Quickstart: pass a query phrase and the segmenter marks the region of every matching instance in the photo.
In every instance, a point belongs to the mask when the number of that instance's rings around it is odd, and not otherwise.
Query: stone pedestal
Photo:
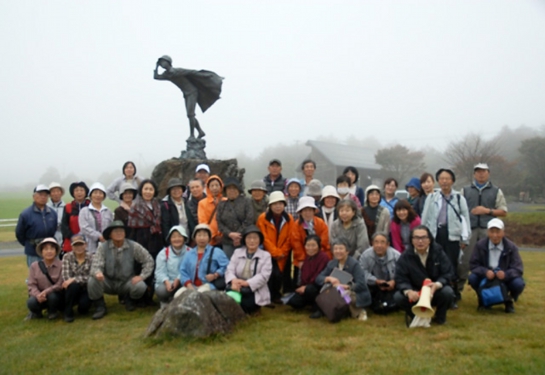
[[[186,141],[187,145],[186,150],[181,152],[180,159],[200,159],[207,160],[206,154],[204,150],[206,146],[206,142],[204,139],[192,137],[189,137]]]
[[[158,184],[159,192],[158,198],[162,198],[166,193],[166,189],[169,179],[176,177],[181,179],[186,185],[190,180],[194,178],[195,172],[197,165],[204,163],[210,167],[211,175],[218,175],[223,181],[228,177],[234,177],[238,179],[244,190],[243,180],[245,169],[238,167],[238,163],[236,159],[221,160],[209,159],[183,159],[173,158],[159,163],[154,169],[152,173],[151,179]]]

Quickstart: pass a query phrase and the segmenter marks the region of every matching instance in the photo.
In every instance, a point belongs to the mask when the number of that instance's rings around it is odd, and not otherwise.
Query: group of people
[[[380,314],[402,308],[409,319],[424,282],[431,285],[432,305],[436,306],[434,322],[444,325],[448,309],[455,309],[466,281],[477,291],[483,279],[502,281],[511,295],[505,303],[505,312],[514,312],[514,303],[524,289],[522,262],[516,245],[505,237],[504,223],[496,217],[506,216],[507,208],[502,191],[490,182],[488,165],[481,163],[474,167],[474,181],[460,192],[453,190],[455,173],[444,167],[434,175],[426,173],[407,182],[408,200],[396,197],[398,182],[392,178],[385,179],[383,187],[371,185],[364,190],[357,185],[359,174],[357,169],[349,166],[333,185],[324,185],[314,177],[316,163],[309,159],[302,163],[303,180],[283,178],[281,160],[272,159],[265,178],[251,183],[247,196],[237,178],[212,175],[208,165],[200,163],[187,186],[180,178],[169,179],[165,197],[159,197],[155,181],[137,176],[134,162],[123,164],[123,174],[107,188],[98,182],[89,187],[83,182],[73,182],[68,189],[74,201],[65,204],[62,200],[64,189],[60,184],[39,185],[34,189],[33,204],[21,213],[16,229],[17,240],[24,246],[28,264],[29,319],[40,318],[46,308],[49,319],[56,319],[61,309],[66,322],[74,321],[74,307],[84,314],[94,305],[93,319],[100,319],[107,313],[104,294],[115,294],[128,311],[151,304],[155,294],[162,307],[188,289],[199,291],[222,290],[237,294],[242,309],[248,314],[259,314],[261,307],[284,303],[296,309],[311,308],[311,318],[321,318],[323,311],[315,300],[326,287],[344,289],[349,299],[350,316],[365,322],[368,309]],[[120,203],[113,212],[102,203],[107,197]],[[350,282],[334,276],[339,269],[350,276]],[[436,180],[440,189],[434,189]]]

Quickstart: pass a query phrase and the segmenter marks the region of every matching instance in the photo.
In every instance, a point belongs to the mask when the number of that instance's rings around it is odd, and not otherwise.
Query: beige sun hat
[[[52,237],[49,237],[44,239],[37,245],[36,250],[37,255],[43,258],[42,253],[42,249],[45,244],[50,243],[54,245],[56,249],[56,255],[58,256],[60,252],[60,246],[56,240]]]
[[[284,194],[280,191],[275,191],[271,193],[269,197],[269,206],[274,203],[278,202],[282,202],[285,204],[286,204],[286,200]]]
[[[336,188],[334,186],[330,185],[326,185],[322,190],[322,194],[320,202],[321,200],[322,202],[324,198],[329,197],[333,197],[337,198],[338,202],[341,199],[337,192]]]

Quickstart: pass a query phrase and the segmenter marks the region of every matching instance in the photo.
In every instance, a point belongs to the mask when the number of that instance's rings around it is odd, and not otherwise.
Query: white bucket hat
[[[331,185],[327,185],[322,189],[322,193],[321,200],[319,201],[323,201],[325,197],[334,197],[338,199],[336,200],[341,200],[340,196],[339,196],[335,187]]]
[[[95,182],[95,183],[91,185],[89,192],[89,196],[91,196],[92,192],[95,190],[99,190],[103,192],[106,197],[106,190],[103,184],[99,183],[100,182]]]
[[[49,191],[50,191],[54,188],[59,188],[61,191],[63,196],[65,192],[65,190],[61,185],[60,183],[56,182],[51,182],[49,186]]]
[[[313,198],[309,196],[305,196],[300,198],[298,204],[296,212],[299,212],[305,208],[309,207],[312,208],[317,209],[316,205],[315,204],[314,198]]]
[[[269,197],[269,206],[274,203],[279,202],[283,202],[286,206],[286,200],[284,194],[280,191],[275,191],[271,193]]]

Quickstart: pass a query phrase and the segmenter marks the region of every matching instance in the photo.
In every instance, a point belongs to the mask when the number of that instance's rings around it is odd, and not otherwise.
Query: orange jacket
[[[300,218],[294,223],[294,227],[292,231],[292,240],[293,256],[295,265],[298,266],[300,262],[304,261],[306,257],[306,252],[304,246],[304,242],[307,236],[306,231],[303,227],[303,223]],[[333,258],[330,250],[329,235],[328,227],[323,220],[315,216],[313,219],[314,223],[314,230],[317,236],[319,236],[321,240],[321,251],[325,252],[331,260]]]
[[[214,245],[221,241],[217,241],[214,239],[218,236],[221,236],[221,232],[219,232],[218,227],[216,216],[217,211],[216,208],[218,203],[223,200],[227,199],[221,195],[215,199],[214,198],[208,186],[210,181],[214,179],[218,181],[223,192],[223,182],[220,177],[216,175],[212,175],[207,179],[206,184],[206,190],[207,196],[203,199],[199,201],[198,208],[198,224],[207,224],[210,226],[212,233],[212,238],[210,242],[213,246]],[[211,219],[212,214],[213,214],[213,218]]]
[[[268,211],[259,215],[256,224],[264,236],[264,241],[263,245],[265,250],[269,252],[271,256],[276,260],[280,271],[283,271],[291,248],[291,234],[293,230],[294,220],[290,214],[284,212],[282,216],[285,221],[278,234],[276,227],[273,222],[270,221],[271,216],[267,217]]]

